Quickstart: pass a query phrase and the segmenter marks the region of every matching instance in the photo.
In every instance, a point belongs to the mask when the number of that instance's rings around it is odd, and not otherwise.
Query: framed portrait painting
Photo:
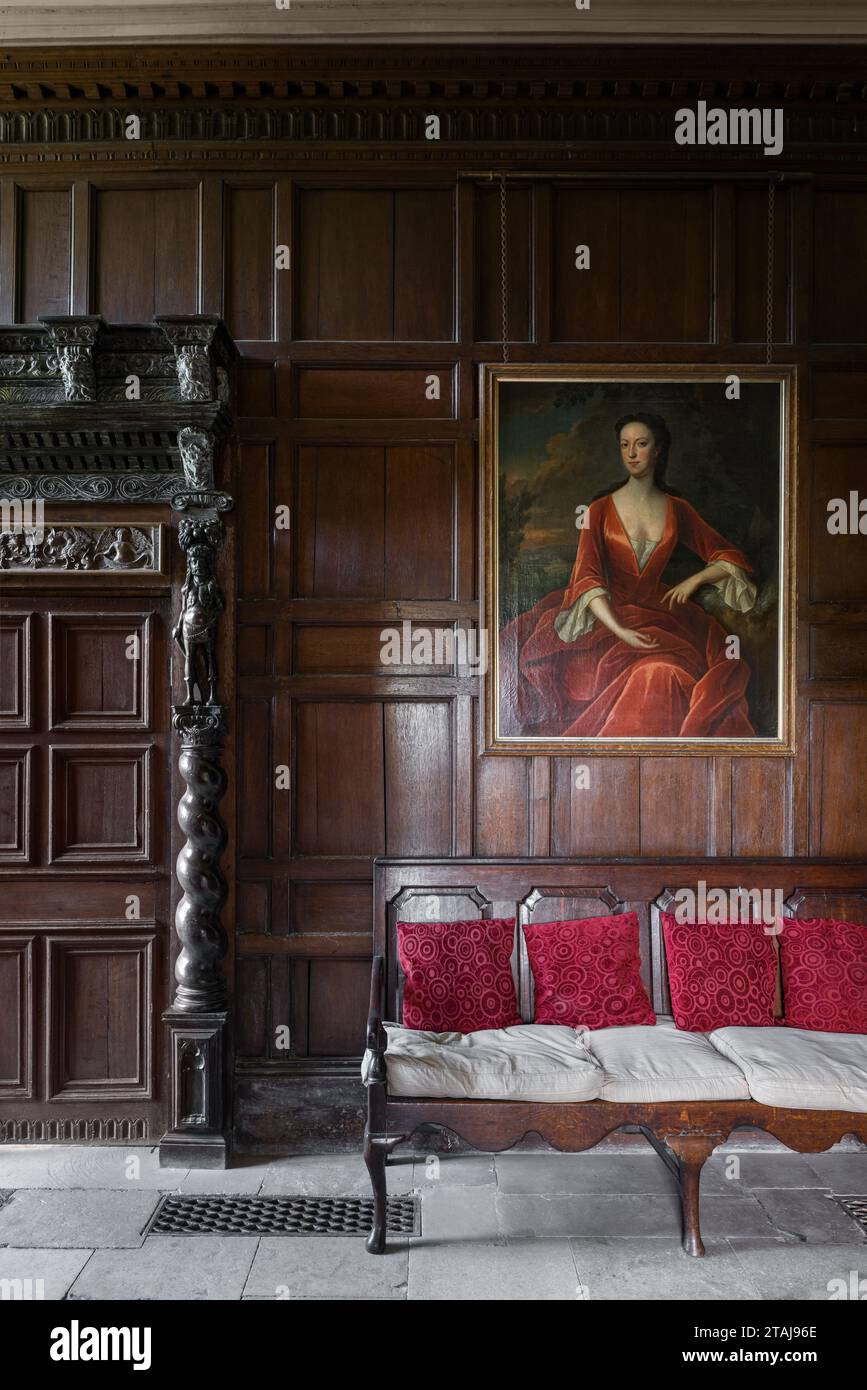
[[[697,365],[592,367],[483,366],[481,383],[484,616],[489,656],[483,683],[483,752],[496,754],[695,753],[702,750],[748,754],[790,753],[794,678],[793,641],[795,367]]]

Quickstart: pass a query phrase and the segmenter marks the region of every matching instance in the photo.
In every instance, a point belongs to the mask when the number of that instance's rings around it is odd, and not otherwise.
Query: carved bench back
[[[627,860],[479,859],[377,860],[374,871],[374,951],[384,955],[386,968],[386,1019],[401,1020],[403,979],[397,959],[397,921],[446,921],[516,917],[516,938],[512,964],[521,1015],[528,1022],[534,1017],[533,984],[522,928],[525,923],[634,913],[638,916],[642,975],[658,1017],[670,1016],[671,1009],[661,919],[663,910],[674,910],[674,894],[686,888],[695,893],[697,907],[715,889],[724,889],[730,902],[738,888],[762,892],[764,906],[782,905],[784,915],[807,917],[826,916],[867,923],[867,863],[863,861],[780,860]]]

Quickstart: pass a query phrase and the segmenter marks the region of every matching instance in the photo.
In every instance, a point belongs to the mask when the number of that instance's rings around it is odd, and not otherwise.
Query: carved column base
[[[228,1015],[226,1011],[193,1014],[170,1007],[162,1016],[169,1029],[171,1079],[170,1128],[159,1143],[160,1167],[225,1168],[229,1163],[231,1142],[226,1113],[225,1040]]]

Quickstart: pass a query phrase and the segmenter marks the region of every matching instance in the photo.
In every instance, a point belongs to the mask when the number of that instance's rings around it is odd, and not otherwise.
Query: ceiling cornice
[[[0,41],[4,44],[38,44],[42,47],[68,44],[262,42],[337,44],[361,42],[430,44],[559,42],[714,43],[750,44],[766,41],[789,44],[812,44],[823,41],[867,42],[867,9],[862,0],[691,0],[589,0],[589,8],[579,9],[569,0],[362,0],[287,0],[284,9],[274,0],[148,0],[148,4],[105,0],[88,4],[58,4],[56,0],[8,0],[0,6]]]
[[[662,46],[618,44],[603,45],[527,45],[519,47],[437,45],[432,47],[359,45],[344,48],[298,44],[149,47],[67,48],[56,51],[28,47],[0,48],[0,101],[21,95],[96,98],[144,97],[335,96],[355,87],[361,96],[383,95],[393,99],[427,90],[447,96],[480,95],[486,84],[514,84],[539,92],[552,90],[565,96],[617,87],[616,95],[631,95],[658,82],[687,87],[711,83],[756,90],[770,84],[804,97],[830,83],[844,100],[846,89],[867,81],[867,45],[813,45],[808,51],[767,44],[752,47],[746,70],[744,49],[732,45],[683,47],[674,57]]]

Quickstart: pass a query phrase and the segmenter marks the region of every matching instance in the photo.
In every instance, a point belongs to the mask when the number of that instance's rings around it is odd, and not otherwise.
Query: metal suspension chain
[[[771,179],[768,185],[767,228],[767,275],[766,298],[766,361],[768,365],[772,362],[774,323],[774,265],[775,243],[775,181]]]
[[[508,291],[507,268],[507,216],[506,183],[505,174],[500,174],[500,250],[501,312],[502,356],[504,364],[508,362],[509,351],[508,342]]]

